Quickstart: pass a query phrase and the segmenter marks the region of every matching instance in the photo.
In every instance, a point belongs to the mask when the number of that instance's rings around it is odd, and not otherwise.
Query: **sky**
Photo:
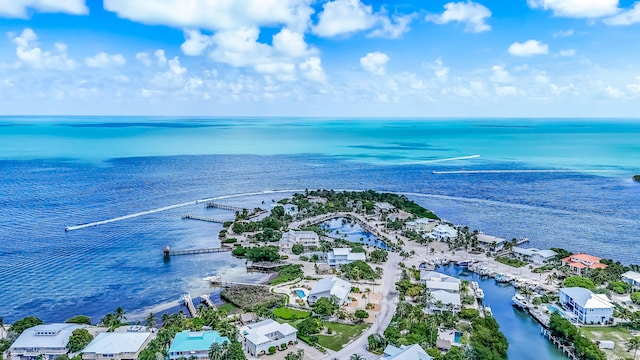
[[[409,0],[0,0],[0,107],[0,115],[125,115],[365,117],[579,117],[629,118],[640,117],[640,2],[621,0],[489,0],[465,1]]]

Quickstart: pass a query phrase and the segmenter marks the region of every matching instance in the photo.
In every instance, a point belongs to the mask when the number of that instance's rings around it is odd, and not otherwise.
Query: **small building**
[[[578,321],[583,324],[607,324],[613,321],[613,314],[614,306],[606,295],[602,294],[596,294],[587,289],[579,287],[573,287],[571,288],[563,288],[559,289],[559,301],[565,310],[575,315]]]
[[[538,265],[542,265],[551,261],[557,256],[557,253],[551,250],[542,250],[535,248],[529,248],[513,247],[512,251],[514,258],[523,261]]]
[[[481,233],[476,234],[478,242],[478,246],[487,251],[494,252],[499,250],[503,248],[505,243],[507,242],[505,239]]]
[[[226,337],[221,336],[219,332],[215,331],[207,331],[193,332],[186,330],[176,334],[168,350],[168,360],[177,360],[181,358],[192,358],[205,360],[209,359],[209,349],[213,343],[223,344],[224,343],[230,343],[230,340]]]
[[[335,248],[327,253],[327,261],[328,265],[332,267],[337,266],[348,264],[354,261],[359,260],[366,261],[366,253],[353,253],[351,248]]]
[[[82,360],[136,360],[141,352],[153,338],[153,334],[149,332],[105,332],[97,335],[87,346],[82,352]]]
[[[574,254],[562,259],[562,264],[568,266],[574,273],[578,275],[582,275],[586,274],[589,270],[596,269],[605,269],[608,265],[600,263],[601,258],[586,254],[581,253],[577,254]]]
[[[270,347],[278,347],[283,344],[290,345],[294,344],[297,340],[297,330],[289,324],[285,323],[281,324],[273,320],[269,319],[257,323],[246,326],[241,329],[241,333],[244,339],[243,344],[246,350],[253,356],[257,356],[267,354]]]
[[[312,231],[295,231],[291,230],[283,234],[279,242],[279,247],[280,251],[290,253],[293,245],[298,244],[302,244],[306,251],[310,249],[310,248],[319,247],[320,243],[318,234]]]
[[[629,271],[627,272],[626,272],[621,275],[622,281],[627,283],[630,284],[633,289],[640,289],[640,273],[638,273],[633,271]]]
[[[457,278],[433,271],[421,271],[420,276],[420,282],[426,285],[427,289],[431,291],[443,290],[449,292],[454,293],[458,293],[460,289],[461,281]]]
[[[307,199],[310,203],[314,203],[325,204],[327,203],[327,199],[322,197],[316,196],[308,196]]]
[[[453,346],[460,346],[459,338],[463,335],[454,329],[446,329],[438,328],[438,335],[436,343],[436,347],[440,350],[447,351]]]
[[[384,350],[380,360],[433,360],[433,358],[425,352],[425,351],[421,346],[417,344],[407,346],[405,345],[398,347],[392,345],[388,345]]]
[[[47,325],[40,325],[25,329],[22,333],[9,348],[7,352],[12,360],[31,360],[39,357],[44,360],[52,360],[63,354],[68,354],[67,344],[71,335],[74,330],[87,327],[85,325],[56,323]]]
[[[251,312],[247,313],[244,313],[240,315],[240,320],[241,324],[245,325],[253,323],[257,321],[257,316],[255,313]]]
[[[374,205],[374,210],[375,214],[381,216],[379,215],[387,214],[391,212],[395,209],[395,206],[387,202],[376,202]]]
[[[348,296],[351,291],[352,285],[347,281],[334,277],[329,278],[325,278],[319,281],[308,294],[307,300],[310,306],[311,306],[321,298],[330,298],[335,297],[339,305],[343,305],[348,300]]]
[[[424,233],[431,232],[436,225],[435,219],[423,218],[418,219],[405,223],[405,230],[413,231],[419,233]]]
[[[454,239],[458,236],[458,231],[454,228],[446,224],[439,224],[433,228],[430,234],[432,238],[438,241],[445,241],[449,240]]]

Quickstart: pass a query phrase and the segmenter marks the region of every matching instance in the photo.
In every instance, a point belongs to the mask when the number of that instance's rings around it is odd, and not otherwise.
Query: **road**
[[[384,269],[383,286],[383,298],[381,304],[381,310],[375,323],[370,327],[358,338],[339,351],[325,356],[324,359],[347,359],[353,354],[360,354],[365,353],[368,343],[368,336],[377,333],[382,333],[389,325],[395,312],[399,297],[399,295],[395,288],[395,284],[400,275],[400,271],[399,264],[401,259],[398,253],[391,252],[387,263]]]

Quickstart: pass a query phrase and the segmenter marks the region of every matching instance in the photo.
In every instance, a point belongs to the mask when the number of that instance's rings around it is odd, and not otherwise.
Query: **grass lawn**
[[[273,310],[272,313],[276,316],[282,319],[287,320],[292,320],[303,319],[307,318],[311,316],[311,311],[303,311],[290,308],[280,307]]]
[[[233,304],[229,303],[226,303],[226,304],[219,306],[218,307],[219,310],[224,310],[228,313],[230,314],[238,311],[239,309],[238,307]]]
[[[633,358],[633,353],[626,352],[626,344],[629,339],[633,337],[626,328],[612,327],[581,327],[580,332],[593,341],[600,340],[613,340],[615,344],[614,350],[604,350],[608,358],[619,359]]]
[[[501,263],[515,268],[519,268],[524,266],[528,264],[528,263],[515,259],[508,258],[504,257],[497,257],[495,260]]]
[[[318,335],[319,344],[324,347],[336,351],[340,350],[343,346],[359,336],[370,324],[363,324],[351,325],[336,323],[325,323],[325,325],[331,329],[335,334],[330,336],[326,335]]]

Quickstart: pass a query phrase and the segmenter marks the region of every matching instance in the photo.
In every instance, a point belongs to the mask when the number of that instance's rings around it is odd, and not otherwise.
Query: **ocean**
[[[164,263],[161,248],[183,249],[218,246],[217,233],[221,225],[180,219],[184,212],[231,219],[232,214],[221,210],[206,210],[200,203],[65,233],[65,227],[218,196],[238,195],[219,201],[237,205],[264,206],[297,190],[323,188],[401,192],[449,221],[504,238],[527,237],[535,248],[559,247],[631,263],[640,263],[640,254],[634,251],[640,231],[640,185],[630,178],[640,171],[640,121],[625,120],[501,119],[456,120],[244,118],[0,117],[0,315],[8,323],[33,313],[47,321],[60,321],[77,314],[87,314],[95,320],[120,305],[134,315],[142,315],[157,304],[177,300],[182,293],[200,294],[211,290],[202,278],[214,274],[229,280],[260,281],[264,275],[245,273],[244,262],[224,253],[176,257]]]

